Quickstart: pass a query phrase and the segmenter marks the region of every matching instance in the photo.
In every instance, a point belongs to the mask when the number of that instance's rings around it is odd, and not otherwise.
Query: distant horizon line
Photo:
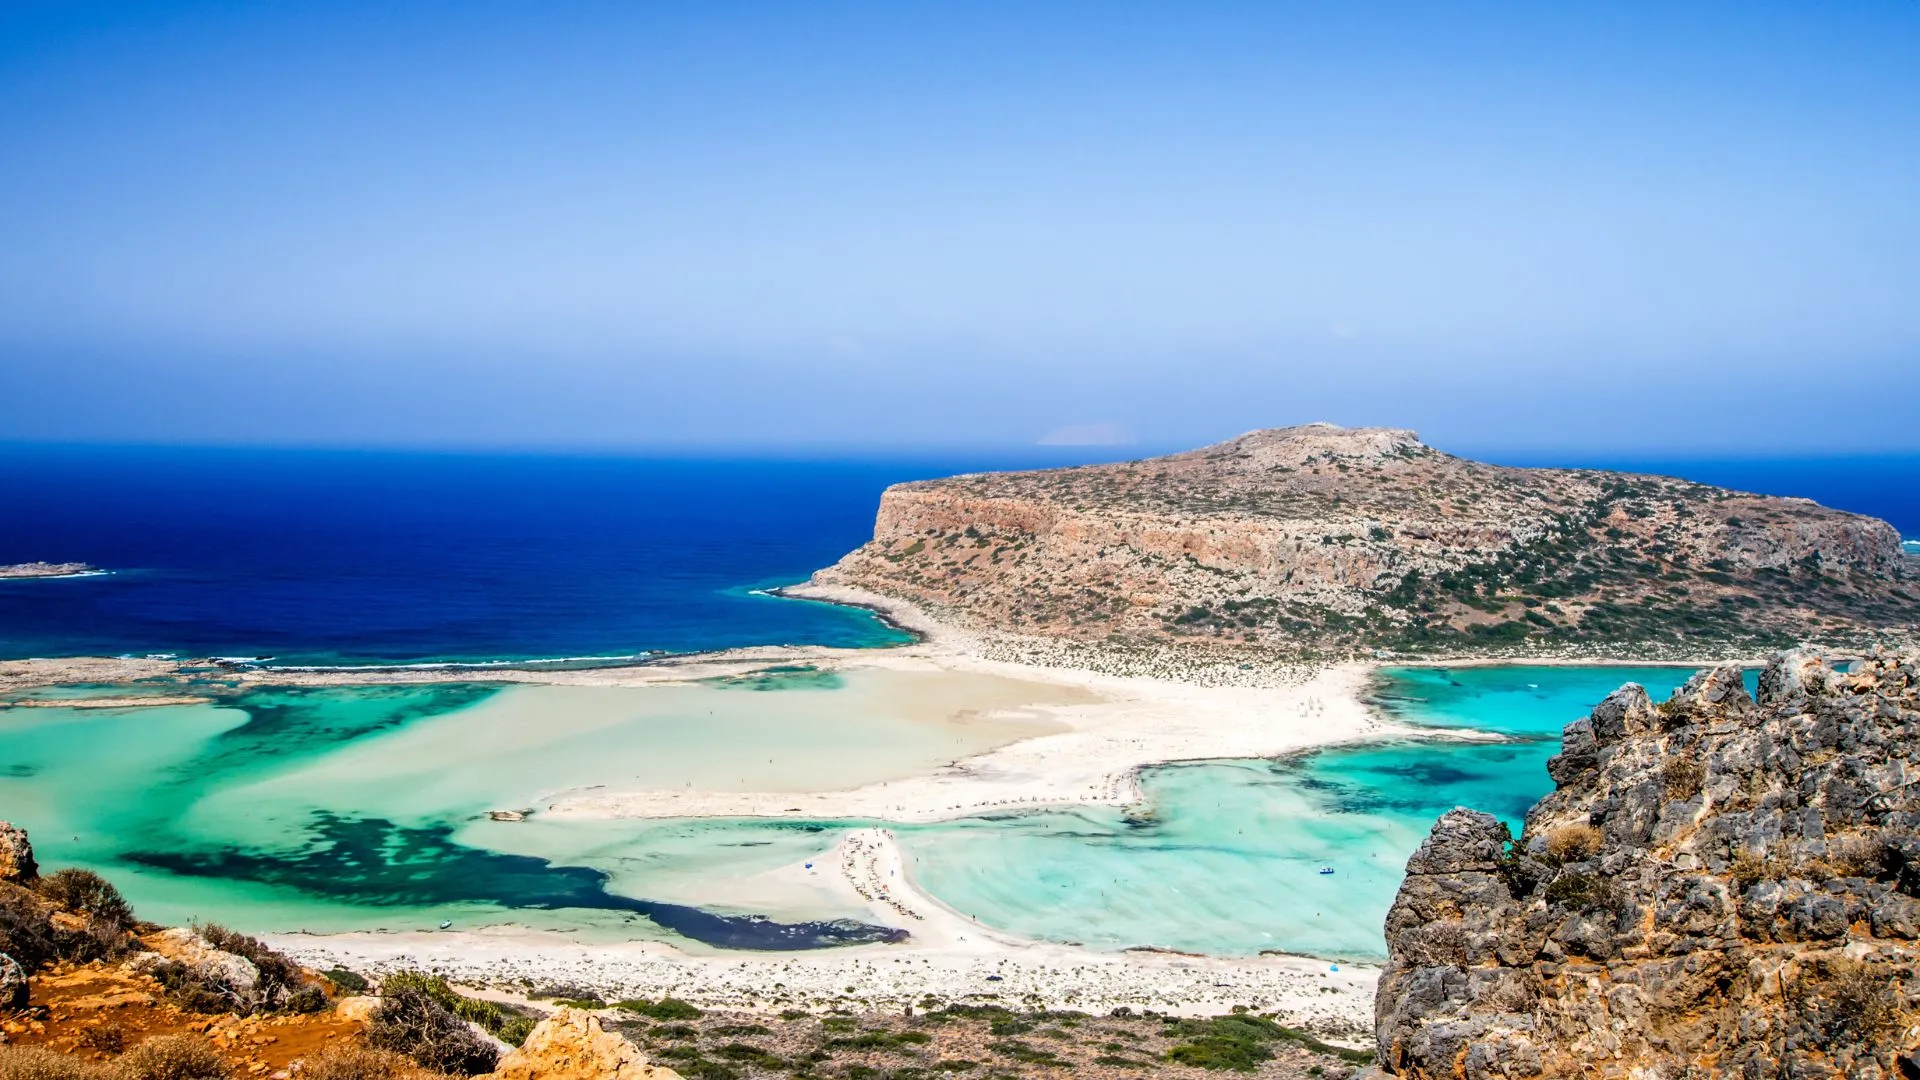
[[[699,441],[542,443],[447,441],[290,441],[110,439],[23,439],[0,436],[0,451],[148,451],[423,456],[462,456],[830,461],[939,459],[980,455],[1113,462],[1161,456],[1216,444],[1242,433],[1207,440],[1080,444],[1047,442],[981,441],[907,444],[887,442],[777,442]],[[1869,449],[1837,447],[1790,450],[1731,446],[1615,447],[1573,443],[1429,444],[1445,453],[1494,463],[1539,466],[1553,459],[1583,462],[1762,462],[1920,459],[1920,446]]]

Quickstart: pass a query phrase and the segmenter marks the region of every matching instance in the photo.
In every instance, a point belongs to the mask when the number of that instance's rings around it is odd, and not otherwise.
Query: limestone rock
[[[38,878],[38,870],[31,844],[26,831],[5,821],[0,821],[0,882],[28,885]]]
[[[492,1075],[497,1080],[679,1080],[679,1074],[670,1069],[651,1064],[645,1054],[621,1034],[605,1029],[596,1014],[565,1007],[536,1026],[521,1046],[505,1057]]]
[[[1878,652],[1842,671],[1818,652],[1794,651],[1775,657],[1761,676],[1757,702],[1732,666],[1700,673],[1656,707],[1638,686],[1625,687],[1566,729],[1563,752],[1548,766],[1558,788],[1534,806],[1510,847],[1506,826],[1489,816],[1459,809],[1442,817],[1414,857],[1386,924],[1390,955],[1376,997],[1377,1075],[1422,1078],[1626,1076],[1791,1078],[1841,1076],[1878,1080],[1914,1075],[1901,1065],[1920,1037],[1920,652]]]
[[[141,940],[152,952],[138,955],[131,964],[151,970],[161,960],[170,960],[184,965],[206,979],[243,994],[254,990],[260,980],[259,968],[246,958],[214,947],[189,927],[177,927],[149,935]]]
[[[363,1023],[369,1021],[382,1002],[380,997],[368,995],[347,996],[337,1000],[333,1006],[334,1013],[342,1019]]]
[[[1073,641],[1110,650],[1134,641],[1173,646],[1451,649],[1480,652],[1525,643],[1636,642],[1718,630],[1726,637],[1796,640],[1830,629],[1835,618],[1857,628],[1907,635],[1920,618],[1913,582],[1920,563],[1902,553],[1899,533],[1884,522],[1796,500],[1745,494],[1664,477],[1585,470],[1527,469],[1487,465],[1437,451],[1409,431],[1312,424],[1257,432],[1195,451],[1130,462],[1038,471],[974,474],[896,485],[883,493],[872,540],[814,577],[821,586],[850,586],[909,602],[944,623],[996,640]]]

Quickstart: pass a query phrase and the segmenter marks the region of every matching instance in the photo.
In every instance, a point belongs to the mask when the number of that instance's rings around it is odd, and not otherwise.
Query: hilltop
[[[1433,449],[1408,430],[1311,425],[1255,432],[1203,449],[1126,463],[1023,472],[973,474],[897,485],[884,492],[872,540],[815,576],[821,586],[848,586],[911,603],[950,625],[993,635],[1107,644],[1190,645],[1293,651],[1384,649],[1442,654],[1613,650],[1648,654],[1728,641],[1769,648],[1809,640],[1855,643],[1911,635],[1920,621],[1920,560],[1903,554],[1899,534],[1885,522],[1797,499],[1752,495],[1669,477],[1580,469],[1513,468],[1480,463]]]

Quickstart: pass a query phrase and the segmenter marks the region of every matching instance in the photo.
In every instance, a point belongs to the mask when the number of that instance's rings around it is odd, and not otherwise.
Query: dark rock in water
[[[1386,925],[1390,956],[1376,999],[1377,1077],[1899,1077],[1915,1075],[1920,993],[1920,653],[1876,654],[1839,672],[1824,656],[1798,650],[1775,657],[1761,677],[1756,702],[1733,666],[1702,672],[1657,707],[1637,685],[1623,688],[1566,729],[1563,752],[1548,765],[1559,789],[1534,806],[1517,841],[1490,815],[1456,809],[1441,818],[1413,858]]]
[[[25,831],[5,821],[0,821],[0,881],[23,885],[30,884],[38,877],[37,866],[31,844]]]

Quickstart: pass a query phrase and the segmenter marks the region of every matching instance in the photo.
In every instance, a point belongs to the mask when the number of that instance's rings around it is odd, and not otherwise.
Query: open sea
[[[765,789],[781,777],[829,768],[850,784],[922,768],[1011,734],[944,727],[937,716],[909,717],[885,681],[795,671],[764,683],[633,691],[470,684],[251,690],[210,703],[114,709],[0,707],[0,817],[28,826],[46,864],[94,866],[118,881],[149,919],[217,919],[254,932],[518,924],[570,931],[591,941],[650,936],[701,949],[828,947],[886,936],[781,876],[827,852],[856,821],[487,821],[485,809],[521,805],[544,792],[608,781]],[[902,638],[864,612],[762,596],[755,590],[800,580],[866,538],[880,489],[902,479],[1060,460],[765,462],[519,456],[0,447],[0,562],[86,560],[114,571],[103,577],[0,583],[0,657],[164,652],[327,664],[628,656],[774,642],[880,647]],[[1512,667],[1387,670],[1374,690],[1377,706],[1409,722],[1499,733],[1500,742],[1398,740],[1286,758],[1189,763],[1150,770],[1143,782],[1150,812],[1128,816],[1103,808],[990,815],[931,825],[895,826],[920,884],[944,902],[992,927],[1104,949],[1155,946],[1232,956],[1276,950],[1361,959],[1381,955],[1380,926],[1407,857],[1438,813],[1467,804],[1516,822],[1549,785],[1543,766],[1562,728],[1627,679],[1664,696],[1688,670]],[[1691,463],[1660,470],[1877,514],[1920,534],[1920,459],[1845,463]],[[109,692],[81,686],[41,697]]]

